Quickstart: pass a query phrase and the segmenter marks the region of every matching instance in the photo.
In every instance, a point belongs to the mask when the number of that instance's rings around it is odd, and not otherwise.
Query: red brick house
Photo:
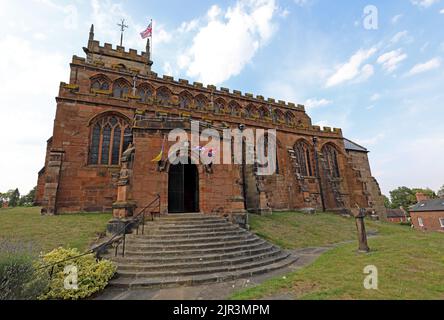
[[[423,200],[418,202],[414,207],[410,209],[411,220],[415,228],[415,229],[427,231],[437,231],[444,232],[444,198],[439,199]]]
[[[314,125],[304,106],[242,92],[166,76],[161,77],[152,70],[149,42],[144,53],[118,46],[114,48],[109,44],[100,45],[94,38],[94,30],[92,26],[87,47],[83,49],[86,57],[73,56],[69,83],[60,84],[53,135],[48,141],[44,167],[39,173],[37,195],[37,203],[41,205],[44,213],[112,211],[120,218],[132,207],[144,208],[157,195],[161,196],[161,213],[188,212],[235,214],[244,214],[247,210],[256,212],[310,208],[344,211],[359,206],[384,216],[383,199],[378,185],[371,173],[366,149],[344,139],[341,129],[323,128]],[[190,120],[198,120],[204,126],[218,129],[246,127],[256,129],[276,129],[278,173],[260,178],[252,165],[215,165],[210,169],[203,165],[176,166],[152,162],[163,147],[164,136],[173,129],[180,128],[190,132]],[[165,150],[173,143],[167,143]]]
[[[408,222],[410,217],[409,217],[408,213],[401,209],[387,209],[387,221],[393,223],[397,223]]]

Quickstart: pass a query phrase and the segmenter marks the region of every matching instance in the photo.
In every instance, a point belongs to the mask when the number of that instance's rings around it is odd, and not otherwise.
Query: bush
[[[37,270],[35,263],[35,258],[30,250],[26,248],[24,244],[8,242],[4,241],[0,243],[0,300],[34,300],[47,291],[49,282],[49,278],[44,272]]]
[[[98,261],[93,254],[86,255],[75,259],[66,261],[55,265],[55,263],[79,256],[81,253],[76,249],[69,249],[59,248],[41,257],[41,263],[43,266],[54,265],[53,268],[47,268],[47,272],[51,272],[52,269],[52,274],[49,291],[38,298],[43,299],[74,300],[87,298],[96,293],[104,289],[115,273],[116,267],[112,262],[105,260]],[[70,273],[64,270],[68,267],[73,267],[77,268],[77,289],[65,285],[72,285],[69,275],[74,275],[72,268]]]

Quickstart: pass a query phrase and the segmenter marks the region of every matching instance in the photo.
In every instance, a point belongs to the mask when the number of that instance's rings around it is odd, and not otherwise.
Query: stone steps
[[[195,286],[210,283],[226,282],[242,278],[250,278],[250,277],[263,274],[284,268],[298,260],[298,257],[288,257],[290,258],[268,265],[248,270],[244,270],[236,272],[226,272],[214,274],[205,274],[185,277],[181,276],[172,276],[156,278],[118,278],[111,281],[110,285],[113,287],[129,289],[146,288],[165,288],[181,286]]]
[[[157,287],[200,284],[210,282],[216,282],[252,276],[281,268],[293,262],[296,258],[283,251],[279,248],[252,234],[228,222],[224,218],[197,214],[186,214],[162,217],[154,222],[148,222],[145,227],[145,235],[132,234],[127,236],[126,243],[125,256],[114,256],[111,252],[103,257],[113,260],[117,265],[117,277],[110,282],[110,286],[119,287]]]

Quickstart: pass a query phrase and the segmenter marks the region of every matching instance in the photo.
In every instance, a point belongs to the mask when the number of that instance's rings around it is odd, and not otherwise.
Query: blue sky
[[[441,162],[444,155],[444,0],[351,1],[347,0],[269,0],[185,1],[77,0],[67,1],[45,0],[0,1],[0,20],[5,31],[0,34],[0,110],[2,145],[0,192],[17,187],[24,193],[36,184],[37,174],[44,162],[46,140],[51,136],[56,107],[55,99],[60,81],[68,81],[70,63],[73,54],[83,56],[82,47],[86,45],[90,24],[95,23],[97,40],[117,44],[119,40],[118,22],[124,17],[129,27],[125,34],[124,46],[142,50],[145,46],[138,33],[154,18],[154,68],[156,72],[253,93],[307,105],[307,109],[315,124],[342,128],[345,136],[362,144],[371,150],[370,156],[373,172],[385,193],[399,186],[439,188],[444,182],[444,167]],[[371,30],[365,23],[369,18],[364,9],[373,4],[371,14],[378,14]]]

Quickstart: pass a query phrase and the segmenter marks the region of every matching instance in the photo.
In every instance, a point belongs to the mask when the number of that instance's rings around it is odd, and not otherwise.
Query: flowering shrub
[[[52,272],[51,280],[48,292],[40,296],[39,299],[74,300],[87,298],[104,289],[115,273],[116,267],[112,262],[105,260],[97,260],[92,253],[78,258],[81,253],[76,249],[69,249],[59,248],[41,257],[41,264],[45,266],[55,266],[47,268],[47,272]],[[74,257],[76,259],[67,260]]]

